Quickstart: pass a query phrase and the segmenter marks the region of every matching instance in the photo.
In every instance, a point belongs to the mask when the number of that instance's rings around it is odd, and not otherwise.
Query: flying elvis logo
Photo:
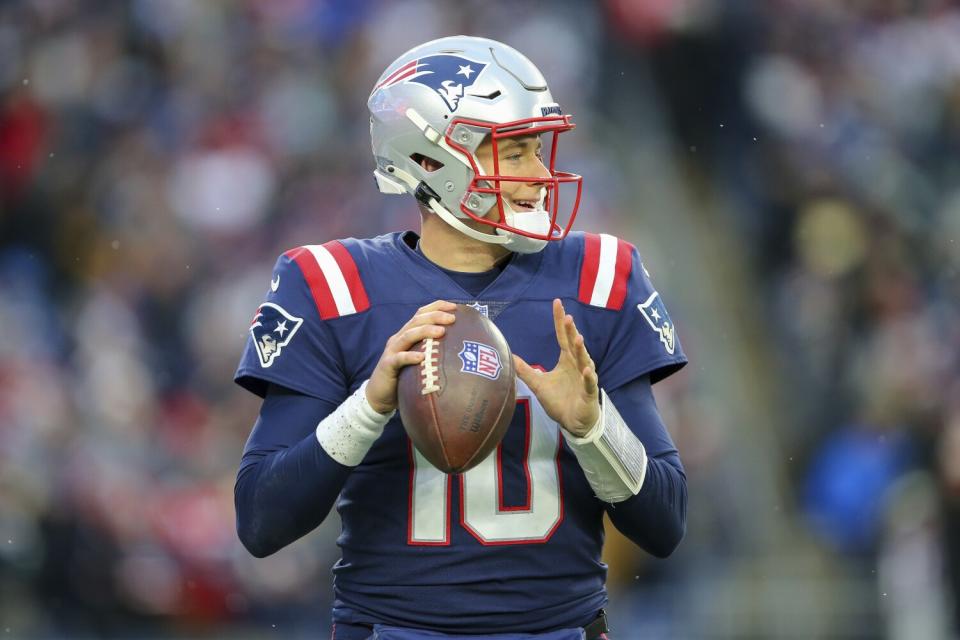
[[[263,303],[258,309],[250,328],[250,332],[262,367],[269,368],[303,323],[303,319],[292,315],[280,306],[272,303]]]
[[[664,304],[655,290],[645,302],[637,305],[639,310],[652,330],[658,334],[661,343],[669,354],[674,354],[676,343],[675,329]]]
[[[464,341],[462,350],[458,354],[462,363],[461,371],[485,377],[492,380],[496,380],[502,368],[499,354],[493,347],[474,341]]]
[[[438,54],[410,61],[402,66],[375,87],[374,91],[392,86],[402,82],[413,82],[421,84],[435,91],[444,101],[451,113],[456,111],[460,100],[464,95],[466,90],[473,85],[487,65],[461,56],[448,54]]]

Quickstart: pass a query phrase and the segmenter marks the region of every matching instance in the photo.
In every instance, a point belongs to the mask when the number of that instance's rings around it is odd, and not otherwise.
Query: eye
[[[518,161],[522,158],[522,154],[520,153],[515,153],[517,154],[512,154],[505,157],[506,160],[517,161]]]

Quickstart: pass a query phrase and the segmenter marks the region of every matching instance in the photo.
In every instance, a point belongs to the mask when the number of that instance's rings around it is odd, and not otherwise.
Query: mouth
[[[537,200],[532,199],[530,200],[513,200],[512,203],[516,209],[522,210],[533,211],[538,209],[539,202],[538,198]]]

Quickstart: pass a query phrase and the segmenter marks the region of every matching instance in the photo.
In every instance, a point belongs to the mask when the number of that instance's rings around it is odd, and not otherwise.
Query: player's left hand
[[[560,300],[553,299],[553,317],[560,353],[557,365],[550,372],[543,372],[532,367],[515,354],[514,361],[518,376],[533,392],[549,416],[574,436],[582,437],[597,423],[600,413],[598,378],[594,364],[584,344],[584,339],[577,329],[572,316],[567,315]]]

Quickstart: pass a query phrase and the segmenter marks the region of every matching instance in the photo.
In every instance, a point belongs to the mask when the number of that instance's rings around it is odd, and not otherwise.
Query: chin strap
[[[506,245],[510,243],[512,237],[484,233],[468,226],[448,210],[440,204],[439,198],[434,194],[430,192],[428,187],[412,175],[396,166],[391,165],[386,169],[390,176],[384,176],[379,170],[375,171],[378,183],[386,179],[396,185],[402,183],[407,185],[410,191],[417,195],[417,200],[424,204],[435,213],[446,223],[462,233],[474,239],[491,244]]]
[[[428,204],[429,208],[440,217],[445,222],[466,235],[477,240],[491,244],[502,245],[508,245],[512,237],[506,236],[489,234],[479,231],[468,226],[455,216],[451,212],[441,205],[438,199],[432,198]]]
[[[546,188],[540,188],[539,202],[537,210],[520,214],[511,207],[509,203],[504,202],[506,223],[512,227],[525,231],[546,235],[551,229],[551,222],[549,214],[543,208],[543,204],[546,194]],[[537,253],[546,247],[548,241],[531,237],[497,228],[496,234],[509,238],[509,242],[504,245],[507,249],[518,253]]]

